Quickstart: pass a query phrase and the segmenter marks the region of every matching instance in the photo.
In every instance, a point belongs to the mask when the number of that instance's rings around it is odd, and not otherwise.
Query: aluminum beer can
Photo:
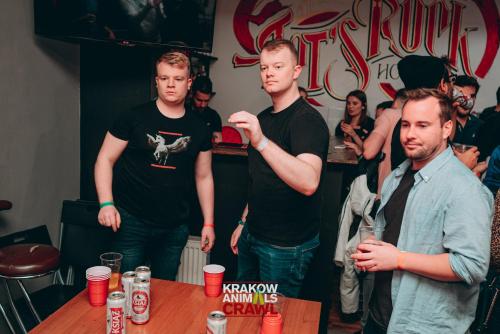
[[[209,334],[226,334],[227,320],[226,316],[225,315],[222,311],[213,311],[208,314],[207,321],[207,329],[206,333]]]
[[[151,301],[150,296],[150,281],[147,279],[136,277],[134,281],[132,289],[131,308],[131,319],[134,324],[144,324],[149,321],[150,311],[150,305]]]
[[[151,279],[151,271],[149,267],[145,266],[140,266],[135,269],[136,276],[139,278],[143,278],[149,280]]]
[[[126,303],[125,294],[120,291],[116,291],[109,293],[107,300],[107,334],[126,334],[126,319],[125,315]]]
[[[125,312],[126,318],[131,318],[131,302],[133,283],[136,276],[136,273],[133,271],[128,271],[123,274],[121,278],[122,290],[125,294],[126,302],[126,307]]]

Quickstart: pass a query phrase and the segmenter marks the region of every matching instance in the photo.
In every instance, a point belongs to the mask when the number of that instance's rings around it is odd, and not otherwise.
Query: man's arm
[[[128,141],[117,138],[108,132],[106,135],[97,158],[94,171],[97,194],[100,203],[107,202],[113,202],[112,186],[113,172],[113,167],[116,162],[128,144]],[[121,223],[120,216],[113,204],[100,209],[98,217],[98,221],[102,225],[110,227],[115,231],[119,228]]]
[[[467,186],[455,187],[448,205],[442,208],[446,215],[443,226],[443,236],[442,247],[449,252],[433,255],[402,252],[391,244],[374,240],[369,240],[358,246],[359,253],[351,255],[357,262],[357,267],[371,271],[382,271],[400,269],[405,270],[437,280],[448,281],[462,281],[468,284],[479,284],[487,274],[490,251],[492,208],[493,203],[492,196],[478,181]]]
[[[374,159],[377,155],[382,149],[386,139],[394,126],[390,116],[387,115],[387,113],[382,113],[375,121],[374,129],[373,130],[363,143],[363,155],[365,159],[369,160]]]
[[[382,271],[405,270],[425,277],[441,281],[446,281],[450,282],[457,281],[461,281],[461,278],[457,276],[451,267],[448,253],[432,255],[406,252],[402,252],[394,246],[392,244],[374,240],[368,240],[358,246],[358,253],[352,255],[352,258],[356,260],[356,265],[359,269],[366,270],[371,272]]]
[[[277,175],[282,180],[293,189],[307,196],[313,195],[316,191],[319,185],[322,166],[322,159],[316,155],[308,153],[300,154],[296,157],[293,156],[282,149],[277,145],[271,141],[269,141],[268,145],[260,152],[262,156]]]
[[[210,149],[207,151],[203,151],[199,153],[195,163],[195,179],[198,197],[204,220],[201,235],[201,246],[203,251],[206,252],[210,251],[214,244],[215,237],[214,228],[214,184],[211,165],[212,161],[212,153]]]
[[[319,185],[322,166],[322,161],[320,157],[314,154],[307,153],[299,154],[296,158],[282,149],[263,135],[259,122],[256,116],[244,111],[240,111],[230,116],[229,123],[235,123],[236,127],[244,129],[245,134],[254,148],[258,150],[269,165],[278,176],[282,180],[293,189],[307,196],[314,194]]]
[[[222,142],[222,132],[218,132],[216,131],[212,133],[212,137],[214,141],[214,143],[218,143]]]
[[[243,229],[244,225],[238,224],[234,231],[233,231],[230,242],[230,246],[232,250],[232,252],[236,255],[238,255],[238,246],[237,246],[239,238],[240,238],[242,229]],[[246,224],[246,220],[248,213],[248,202],[245,207],[241,216],[241,221]]]

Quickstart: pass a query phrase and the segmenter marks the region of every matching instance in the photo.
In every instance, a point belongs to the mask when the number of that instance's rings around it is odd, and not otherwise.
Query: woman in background
[[[374,127],[374,120],[367,115],[367,101],[366,94],[360,90],[354,90],[347,95],[344,115],[344,119],[340,121],[335,130],[335,136],[345,138],[344,142],[346,146],[354,150],[358,156],[362,154],[363,141],[366,139]]]

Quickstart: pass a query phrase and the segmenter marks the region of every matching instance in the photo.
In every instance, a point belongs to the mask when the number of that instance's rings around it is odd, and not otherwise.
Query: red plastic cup
[[[96,266],[90,268],[86,270],[87,285],[89,302],[93,306],[101,306],[106,304],[108,294],[110,277],[111,275],[111,269],[107,267],[103,266]]]
[[[283,324],[282,318],[280,313],[268,313],[263,317],[262,322],[262,324],[260,332],[260,334],[281,334],[282,330]]]
[[[87,283],[89,303],[93,306],[101,306],[106,304],[108,293],[109,282],[109,278],[105,279],[96,280],[88,279]]]
[[[203,266],[205,287],[204,292],[207,297],[217,297],[221,294],[222,290],[222,285],[225,268],[223,266],[214,264]]]

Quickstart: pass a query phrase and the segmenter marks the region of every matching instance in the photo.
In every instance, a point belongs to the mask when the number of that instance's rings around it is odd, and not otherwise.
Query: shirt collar
[[[446,163],[454,156],[453,152],[449,144],[447,148],[414,175],[426,182],[427,182],[431,179],[434,174]],[[406,171],[411,165],[411,161],[408,159],[401,164],[396,168],[395,172],[395,176],[399,178],[404,175]]]

